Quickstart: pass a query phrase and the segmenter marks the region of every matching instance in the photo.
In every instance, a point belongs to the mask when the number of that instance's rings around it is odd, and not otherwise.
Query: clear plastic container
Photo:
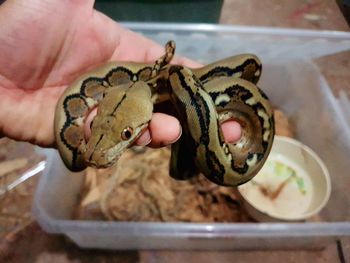
[[[47,232],[65,234],[81,247],[90,248],[123,249],[250,249],[296,248],[318,248],[337,238],[350,235],[350,163],[348,159],[350,155],[350,105],[345,93],[340,92],[340,96],[335,98],[327,82],[311,59],[343,51],[350,50],[350,34],[344,32],[299,30],[226,26],[163,24],[125,24],[130,28],[140,32],[162,44],[171,38],[177,42],[177,53],[205,63],[240,53],[248,52],[257,54],[262,60],[264,68],[259,86],[267,93],[273,103],[284,111],[295,125],[297,139],[309,146],[322,158],[329,170],[333,189],[330,200],[320,215],[323,222],[285,223],[212,223],[208,224],[188,223],[146,223],[124,222],[82,221],[71,220],[71,215],[76,203],[83,178],[82,174],[69,174],[55,151],[48,151],[48,163],[37,190],[33,211],[39,223]]]

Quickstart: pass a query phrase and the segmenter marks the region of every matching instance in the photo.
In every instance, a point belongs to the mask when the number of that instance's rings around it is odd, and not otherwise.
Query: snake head
[[[145,82],[139,81],[140,82],[131,83],[120,86],[109,88],[98,105],[97,114],[94,119],[91,128],[91,138],[89,139],[84,157],[86,163],[97,168],[103,168],[108,167],[115,163],[123,152],[138,138],[147,127],[152,116],[153,106],[150,89]]]

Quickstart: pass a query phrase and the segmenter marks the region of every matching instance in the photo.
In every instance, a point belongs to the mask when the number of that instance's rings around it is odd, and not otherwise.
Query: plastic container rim
[[[323,30],[301,29],[297,29],[281,27],[265,27],[233,25],[212,24],[198,23],[153,23],[131,22],[125,21],[120,23],[132,30],[144,30],[148,31],[157,30],[171,31],[206,32],[213,32],[218,33],[222,32],[235,33],[246,34],[267,35],[283,36],[287,37],[322,38],[337,39],[350,40],[350,32],[333,30]]]

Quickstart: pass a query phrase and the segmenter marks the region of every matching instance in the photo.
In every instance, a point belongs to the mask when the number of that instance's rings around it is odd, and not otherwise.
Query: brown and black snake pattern
[[[105,167],[114,164],[122,152],[133,143],[147,126],[153,109],[152,104],[157,103],[159,95],[166,92],[169,100],[175,109],[183,129],[182,137],[173,145],[170,166],[170,175],[177,179],[186,179],[200,172],[217,184],[235,186],[250,180],[262,167],[270,151],[274,136],[274,125],[273,112],[267,97],[256,85],[260,77],[262,68],[259,60],[256,56],[248,54],[231,57],[208,65],[198,69],[192,69],[182,66],[169,64],[174,54],[175,48],[174,41],[167,42],[165,55],[156,61],[155,65],[134,63],[110,63],[84,75],[69,87],[58,102],[55,119],[55,131],[58,148],[62,158],[69,169],[73,171],[79,171],[90,165],[97,167]],[[238,142],[230,144],[225,142],[220,125],[231,118],[239,122],[242,128],[242,135]],[[94,107],[98,107],[97,121],[93,120],[91,143],[86,143],[84,135],[84,120]],[[139,92],[144,98],[136,97]],[[146,117],[138,116],[143,114],[142,106]]]

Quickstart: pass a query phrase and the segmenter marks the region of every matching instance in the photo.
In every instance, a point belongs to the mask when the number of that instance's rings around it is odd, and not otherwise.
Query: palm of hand
[[[54,145],[53,124],[55,106],[59,97],[67,86],[76,78],[88,69],[109,60],[152,61],[163,53],[163,48],[144,38],[121,27],[111,19],[92,9],[93,1],[52,1],[48,3],[38,0],[34,1],[16,1],[5,2],[0,8],[0,29],[2,33],[0,39],[0,65],[7,65],[0,68],[0,92],[1,96],[0,113],[0,133],[15,139],[28,141],[45,146]]]

